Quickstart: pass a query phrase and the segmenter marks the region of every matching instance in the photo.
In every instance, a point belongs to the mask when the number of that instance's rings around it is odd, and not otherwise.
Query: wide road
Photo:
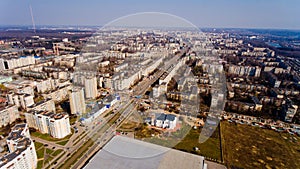
[[[135,107],[137,106],[138,100],[132,97],[128,97],[128,101],[122,103],[115,112],[114,115],[110,116],[100,125],[96,125],[90,126],[92,128],[88,135],[77,145],[83,145],[90,137],[94,141],[93,145],[83,154],[80,154],[80,158],[70,167],[74,169],[82,168],[87,160],[93,156],[97,152],[115,135],[115,131],[119,124],[120,124],[127,118],[136,110]],[[151,85],[161,77],[165,72],[170,73],[167,71],[171,66],[176,64],[179,58],[186,50],[171,58],[166,62],[164,64],[157,72],[155,72],[151,79],[149,78],[144,80],[135,86],[133,88],[133,95],[143,95]],[[77,147],[73,149],[73,154],[77,152],[81,147]],[[63,162],[67,159],[63,159],[59,162]],[[114,119],[118,114],[119,116],[118,118]]]

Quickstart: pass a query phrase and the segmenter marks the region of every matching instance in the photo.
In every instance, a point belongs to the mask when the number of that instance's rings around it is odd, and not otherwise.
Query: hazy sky
[[[108,0],[104,1],[98,0],[91,0],[87,1],[81,0],[0,0],[0,25],[31,25],[31,19],[29,7],[31,3],[36,25],[103,25],[113,20],[126,15],[141,12],[161,12],[168,13],[182,17],[188,20],[199,27],[222,27],[253,28],[279,28],[300,29],[300,0],[147,0]]]

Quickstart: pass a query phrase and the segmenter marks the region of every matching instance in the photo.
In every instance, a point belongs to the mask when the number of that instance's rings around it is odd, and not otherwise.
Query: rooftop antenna
[[[36,29],[34,19],[31,5],[29,5],[31,16],[33,27],[34,33],[36,33]]]

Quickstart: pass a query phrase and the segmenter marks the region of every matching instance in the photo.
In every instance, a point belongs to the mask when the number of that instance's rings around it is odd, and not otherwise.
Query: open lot
[[[151,129],[143,127],[141,131],[136,131],[136,133],[139,139],[152,143],[168,147],[195,154],[201,155],[207,157],[208,157],[217,161],[221,161],[221,153],[220,142],[219,131],[218,127],[217,129],[212,136],[207,141],[203,143],[199,143],[198,138],[199,140],[199,135],[201,131],[201,129],[194,129],[185,123],[182,123],[180,130],[173,132],[172,132],[166,137],[151,137],[151,134],[157,134],[159,133],[155,133],[153,129]],[[200,150],[194,150],[196,146]],[[147,136],[143,138],[140,137],[143,136]]]
[[[162,137],[162,133],[156,133],[152,130],[146,127],[142,127],[136,133],[139,139],[164,146],[204,156],[211,160],[221,162],[223,155],[224,164],[229,168],[243,168],[247,169],[258,168],[300,168],[300,138],[286,133],[279,133],[272,130],[264,129],[257,127],[245,125],[230,123],[226,121],[222,121],[220,126],[208,140],[201,144],[197,140],[202,129],[190,129],[185,123],[180,130],[172,133],[167,137]],[[175,139],[181,137],[175,137],[187,129],[189,129],[188,134],[181,140]],[[221,130],[222,144],[222,151],[221,151],[219,130]],[[151,134],[159,134],[161,137],[157,136],[151,138]],[[196,146],[199,150],[195,150]]]
[[[257,127],[250,126],[230,123],[228,122],[222,122],[221,124],[222,146],[224,155],[224,159],[226,164],[228,168],[284,168],[290,169],[293,168],[300,168],[300,138],[296,136],[293,136],[287,133],[280,133],[270,130]]]
[[[214,159],[220,161],[221,161],[221,150],[220,145],[219,128],[217,128],[213,135],[209,138],[208,138],[206,142],[202,143],[199,143],[199,137],[201,130],[202,129],[191,129],[189,132],[182,141],[181,141],[173,148],[180,150],[188,152],[195,154],[197,154]],[[199,150],[197,151],[196,152],[195,147],[198,147]]]

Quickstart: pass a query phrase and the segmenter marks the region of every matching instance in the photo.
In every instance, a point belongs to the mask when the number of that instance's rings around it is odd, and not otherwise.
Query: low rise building
[[[174,129],[176,127],[177,121],[177,116],[172,114],[165,114],[161,113],[163,114],[156,114],[155,116],[154,125],[157,127],[163,128]]]

